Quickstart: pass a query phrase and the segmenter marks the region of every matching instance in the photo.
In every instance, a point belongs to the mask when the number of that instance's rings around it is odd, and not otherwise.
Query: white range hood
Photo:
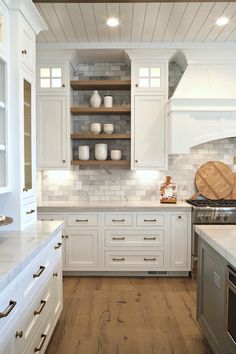
[[[188,50],[184,52],[187,62],[187,67],[175,91],[173,96],[169,101],[169,124],[170,140],[169,153],[188,153],[191,147],[206,142],[223,138],[236,136],[236,50],[219,51],[213,50],[210,51]]]

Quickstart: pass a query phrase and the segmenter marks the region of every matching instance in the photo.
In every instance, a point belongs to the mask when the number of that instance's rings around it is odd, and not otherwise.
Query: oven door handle
[[[230,279],[229,281],[228,279],[226,283],[228,288],[232,291],[235,296],[236,294],[236,287],[231,281],[230,283]]]
[[[234,293],[235,295],[236,293],[236,284],[233,283],[230,279],[230,274],[232,274],[235,278],[236,280],[236,273],[232,268],[228,266],[227,268],[226,266],[227,274],[227,283],[230,288]]]

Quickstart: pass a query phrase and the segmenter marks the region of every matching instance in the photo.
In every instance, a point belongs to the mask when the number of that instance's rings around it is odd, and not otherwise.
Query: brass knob
[[[67,160],[62,160],[63,163],[67,162],[65,161]]]
[[[135,84],[135,87],[138,87],[138,84]]]
[[[62,87],[65,88],[65,84],[62,84]]]
[[[67,236],[66,234],[65,238],[69,238],[68,234]]]
[[[178,219],[182,219],[182,216],[178,216]]]
[[[23,334],[23,331],[17,331],[15,335],[16,339],[17,337],[22,338]]]
[[[135,160],[135,163],[138,163],[138,160]]]
[[[62,239],[64,239],[64,235],[62,235]]]

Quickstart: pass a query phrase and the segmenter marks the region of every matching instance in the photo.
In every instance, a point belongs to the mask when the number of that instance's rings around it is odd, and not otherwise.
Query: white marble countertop
[[[60,212],[93,211],[102,211],[125,210],[134,210],[138,209],[142,210],[163,209],[169,209],[184,208],[190,210],[192,209],[191,205],[186,202],[179,201],[175,204],[162,204],[158,201],[79,201],[75,202],[61,201],[51,201],[49,202],[42,202],[38,204],[38,212]]]
[[[30,262],[53,238],[63,227],[63,222],[59,221],[39,221],[31,226],[21,231],[6,231],[0,232],[0,291],[2,291]]]
[[[205,241],[211,246],[231,264],[236,269],[236,225],[198,225],[194,227],[196,231],[204,241]]]

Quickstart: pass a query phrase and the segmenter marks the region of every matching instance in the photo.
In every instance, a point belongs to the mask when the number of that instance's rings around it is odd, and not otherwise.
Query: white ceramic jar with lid
[[[101,132],[102,127],[100,123],[91,123],[90,126],[90,132],[93,134],[100,134]]]
[[[122,151],[120,150],[111,150],[111,160],[112,160],[116,161],[121,160],[122,155]]]
[[[113,106],[113,96],[111,95],[105,95],[104,98],[104,107],[105,107],[109,108]]]
[[[98,160],[99,160],[103,161],[107,159],[107,144],[101,143],[97,144],[95,144],[95,159]]]
[[[109,123],[105,123],[107,124],[104,124],[103,129],[105,134],[112,134],[114,131],[114,125]]]

